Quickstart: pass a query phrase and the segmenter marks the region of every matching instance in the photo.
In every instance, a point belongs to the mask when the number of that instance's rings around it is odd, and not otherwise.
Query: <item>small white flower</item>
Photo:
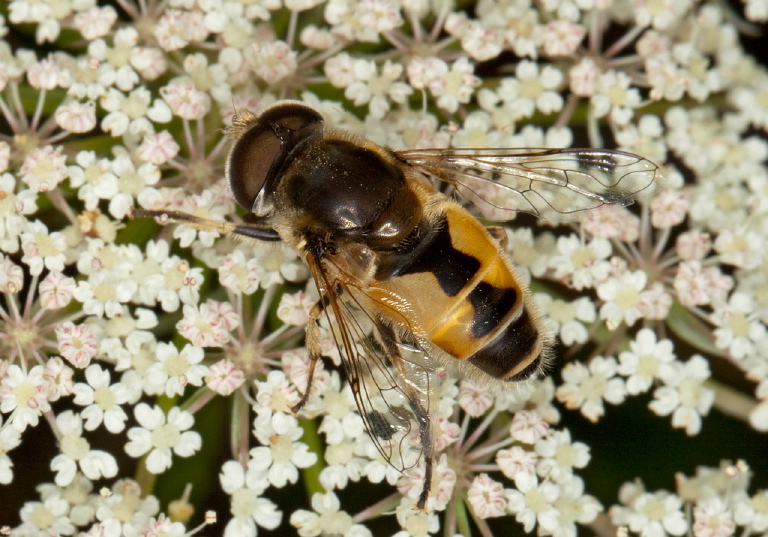
[[[331,385],[322,393],[321,406],[323,413],[323,419],[317,431],[325,435],[326,440],[329,445],[339,444],[346,439],[355,439],[365,434],[365,427],[363,421],[357,412],[355,402],[350,387],[345,384],[343,388],[339,388],[338,376],[334,376],[330,383]]]
[[[168,413],[167,417],[159,406],[151,407],[144,403],[139,403],[135,408],[135,416],[140,426],[129,429],[128,434],[129,441],[124,448],[130,456],[137,458],[147,453],[146,464],[148,470],[155,474],[162,473],[172,465],[172,453],[182,457],[189,457],[200,450],[202,441],[198,432],[189,431],[195,420],[189,412],[182,411],[177,407],[172,407]]]
[[[177,208],[183,212],[189,213],[204,219],[223,220],[228,211],[232,208],[231,196],[226,199],[221,199],[222,186],[217,188],[215,184],[213,188],[204,190],[201,194],[190,196],[184,199],[182,205]],[[219,232],[210,230],[197,230],[188,226],[176,226],[173,236],[179,239],[181,247],[188,247],[197,239],[204,247],[212,247],[215,239],[219,236]]]
[[[203,15],[198,11],[183,11],[168,9],[162,15],[153,29],[154,36],[164,51],[172,51],[182,48],[191,42],[204,40],[207,35],[208,31],[204,24]]]
[[[103,36],[108,33],[117,19],[117,11],[111,6],[93,6],[87,9],[80,11],[74,16],[73,21],[75,27],[81,34],[85,40],[90,41]]]
[[[537,474],[546,476],[559,484],[566,483],[573,479],[573,470],[586,467],[590,459],[589,447],[581,442],[572,442],[570,432],[566,430],[558,431],[552,430],[546,437],[536,443],[535,449],[541,458],[537,466]]]
[[[44,533],[50,535],[75,535],[76,529],[69,516],[71,506],[68,500],[60,495],[51,495],[41,502],[35,501],[26,502],[19,513],[22,523],[19,529],[19,533],[28,533],[32,535],[39,535]]]
[[[697,354],[684,363],[672,362],[671,367],[665,369],[663,380],[665,384],[654,391],[654,399],[648,406],[658,415],[672,415],[672,425],[676,428],[684,428],[688,435],[697,435],[701,428],[701,418],[708,413],[714,401],[714,392],[703,385],[710,376],[709,364],[706,359]]]
[[[386,61],[380,73],[375,62],[359,59],[354,61],[352,68],[355,81],[347,86],[344,95],[358,106],[368,103],[371,117],[378,119],[383,118],[390,108],[390,102],[403,103],[413,90],[408,84],[398,81],[403,72],[403,66]]]
[[[546,293],[536,293],[535,297],[551,326],[553,331],[557,333],[560,340],[564,345],[569,346],[579,343],[585,343],[588,339],[588,332],[584,323],[591,323],[596,320],[597,314],[592,298],[586,297],[581,297],[571,302],[556,298]]]
[[[185,537],[186,533],[186,529],[181,522],[175,522],[166,517],[164,513],[161,513],[158,518],[152,517],[150,518],[141,530],[141,535],[149,537]]]
[[[337,497],[332,491],[324,494],[317,493],[313,494],[311,504],[314,512],[301,509],[294,511],[290,518],[290,522],[297,530],[300,537],[314,537],[322,535],[337,535],[345,537],[368,537],[372,535],[368,529],[359,524],[355,524],[351,516],[343,510]]]
[[[269,84],[274,84],[285,78],[290,76],[295,73],[298,66],[297,56],[297,52],[291,49],[289,45],[283,41],[275,40],[275,41],[264,43],[254,43],[247,59],[251,64],[257,76]]]
[[[679,263],[673,284],[679,301],[686,306],[694,306],[712,304],[720,304],[724,302],[733,286],[733,278],[723,274],[719,267],[715,266],[703,267],[700,261],[692,260]]]
[[[159,166],[166,163],[172,159],[178,154],[180,147],[173,137],[166,129],[158,133],[145,133],[141,143],[136,150],[137,156],[143,161]]]
[[[56,110],[54,116],[58,125],[63,129],[73,133],[79,134],[88,132],[94,129],[97,123],[96,112],[94,103],[90,101],[83,103],[76,101],[69,101],[60,105]]]
[[[156,356],[158,361],[152,364],[146,371],[147,385],[146,390],[148,394],[164,393],[168,398],[177,395],[183,395],[187,385],[202,386],[204,377],[208,374],[208,367],[201,363],[204,357],[204,352],[202,348],[187,343],[180,352],[173,344],[159,343],[156,348]]]
[[[192,80],[188,77],[177,77],[161,88],[160,94],[175,115],[183,119],[190,120],[201,119],[210,110],[210,98],[209,94],[196,88]]]
[[[538,458],[535,452],[528,451],[518,446],[513,446],[512,448],[499,450],[496,455],[496,462],[504,475],[517,483],[518,479],[522,482],[536,479],[536,465]]]
[[[288,483],[297,483],[299,475],[298,469],[310,467],[317,462],[317,455],[309,450],[308,445],[296,441],[303,435],[302,428],[296,427],[284,434],[270,434],[268,445],[254,448],[249,452],[255,468],[266,472],[270,483],[277,488],[282,488]],[[264,435],[262,430],[258,435]]]
[[[746,294],[737,292],[732,294],[727,303],[717,305],[709,320],[717,327],[714,331],[715,339],[715,345],[720,349],[727,351],[734,359],[739,360],[757,355],[761,346],[768,334],[768,330],[755,309],[752,298]]]
[[[325,73],[332,85],[338,88],[346,88],[356,82],[355,67],[355,61],[350,54],[343,52],[328,59],[323,65]]]
[[[49,401],[54,402],[59,400],[72,394],[74,387],[73,375],[74,371],[69,367],[65,363],[60,357],[54,357],[47,360],[45,364],[44,378],[48,384],[47,385],[48,394],[47,395]]]
[[[592,105],[597,108],[597,104],[594,99],[601,96],[596,95],[600,87],[601,75],[601,70],[593,58],[588,56],[579,60],[570,70],[568,74],[569,84],[571,92],[581,97],[593,97]],[[608,97],[604,95],[602,98]]]
[[[482,519],[504,516],[505,512],[505,508],[507,503],[504,496],[504,489],[502,484],[492,479],[486,473],[482,473],[474,478],[467,491],[467,499],[475,514]]]
[[[600,317],[609,323],[609,327],[616,326],[623,321],[630,327],[643,315],[643,294],[647,281],[647,275],[642,269],[633,272],[629,271],[624,272],[617,277],[612,277],[597,286],[597,294],[604,302],[600,309]]]
[[[575,523],[584,525],[591,524],[603,510],[603,506],[592,496],[584,493],[584,481],[577,476],[573,476],[565,483],[560,484],[560,494],[553,504],[558,513],[558,528],[552,533],[553,537],[575,537],[579,534]]]
[[[430,69],[434,71],[427,85],[432,95],[437,97],[437,106],[451,113],[456,111],[459,105],[468,103],[476,87],[480,85],[480,78],[474,75],[474,67],[466,57],[461,57],[452,64],[449,71],[447,64],[441,61],[431,62]]]
[[[558,520],[558,511],[553,505],[559,495],[559,489],[556,484],[546,481],[539,483],[537,478],[516,483],[519,490],[511,489],[506,489],[505,494],[508,500],[507,510],[516,515],[515,520],[522,524],[525,531],[530,533],[538,523],[540,530],[551,532],[556,528]]]
[[[665,339],[657,342],[656,335],[652,330],[645,328],[639,331],[635,340],[630,343],[630,351],[623,351],[619,357],[620,364],[618,368],[619,373],[627,378],[627,391],[631,396],[648,391],[655,379],[664,377],[672,372],[667,370],[676,358],[671,340]]]
[[[223,258],[218,268],[219,274],[219,282],[232,291],[247,294],[251,294],[255,292],[263,278],[264,270],[255,257],[247,257],[244,251],[238,248],[234,251]]]
[[[762,490],[756,493],[752,496],[736,502],[733,515],[735,521],[738,525],[746,527],[753,532],[759,533],[768,530],[768,491]]]
[[[202,347],[221,347],[231,339],[230,331],[234,330],[239,324],[239,317],[230,304],[208,300],[197,308],[191,305],[184,305],[183,310],[184,317],[176,325],[178,332],[193,344]]]
[[[69,182],[72,187],[78,188],[78,198],[84,200],[86,208],[91,211],[96,209],[100,201],[112,199],[118,192],[118,180],[111,170],[111,161],[107,159],[99,159],[94,151],[80,151],[76,157],[76,165],[68,166]]]
[[[549,260],[549,265],[554,271],[554,277],[558,279],[568,278],[571,286],[577,290],[592,287],[597,283],[606,279],[610,272],[610,265],[608,258],[612,252],[611,244],[608,240],[596,238],[585,244],[577,235],[573,234],[567,237],[559,237],[557,241],[557,252],[552,255]]]
[[[89,276],[87,281],[78,281],[78,287],[74,292],[74,297],[83,304],[83,312],[100,317],[104,315],[110,319],[123,313],[123,305],[131,300],[137,290],[137,282],[124,278],[118,271],[100,270]]]
[[[269,409],[273,412],[290,414],[292,407],[299,402],[300,397],[295,387],[289,383],[284,371],[274,370],[268,374],[266,381],[255,381],[255,385],[257,393],[256,398],[258,404]]]
[[[720,498],[714,497],[700,501],[695,507],[693,512],[694,520],[692,527],[693,533],[695,537],[729,537],[735,533],[736,526],[729,506],[724,503]]]
[[[40,275],[45,268],[53,272],[62,272],[65,266],[67,245],[64,233],[56,231],[49,233],[45,225],[39,221],[29,222],[25,231],[20,234],[22,248],[25,253],[21,261],[29,266],[31,275]]]
[[[610,113],[610,119],[621,125],[627,124],[632,118],[635,109],[641,105],[641,96],[639,90],[631,85],[631,79],[625,72],[611,70],[600,75],[599,79],[598,92],[591,96],[591,102],[596,117],[602,117]]]
[[[267,529],[275,529],[280,525],[282,518],[282,513],[273,502],[263,496],[263,492],[270,485],[263,472],[252,468],[250,462],[247,470],[243,468],[241,464],[235,461],[229,461],[223,464],[220,480],[222,489],[231,496],[230,511],[233,517],[226,526],[224,533],[224,537],[257,537],[257,525]]]
[[[636,241],[639,235],[640,227],[640,221],[638,217],[630,212],[624,207],[613,205],[603,205],[586,213],[583,224],[585,230],[595,238],[606,239],[618,239],[623,242],[631,242]]]
[[[487,61],[499,55],[502,49],[503,39],[503,34],[476,21],[470,21],[464,29],[461,39],[462,47],[471,57],[479,62]]]
[[[723,263],[732,265],[746,269],[751,269],[761,265],[764,261],[765,240],[763,235],[744,226],[745,227],[730,227],[720,230],[714,242],[714,249],[718,252]]]
[[[414,509],[414,503],[404,500],[396,507],[396,514],[398,522],[403,530],[395,533],[392,537],[429,537],[437,533],[440,528],[440,521],[436,512],[431,507],[427,507],[427,513],[422,512],[418,509]]]
[[[94,63],[98,66],[97,79],[99,86],[110,88],[115,85],[120,91],[130,91],[139,83],[140,79],[130,62],[130,58],[137,52],[139,36],[137,29],[131,26],[117,29],[112,37],[112,46],[110,47],[105,40],[101,38],[91,41],[88,46],[88,54],[92,70]]]
[[[477,417],[481,416],[490,408],[493,403],[493,395],[486,385],[469,379],[463,379],[460,383],[459,394],[457,400],[462,409],[471,417]]]
[[[59,352],[63,358],[79,369],[83,369],[87,367],[98,351],[98,342],[91,330],[87,325],[75,325],[70,322],[65,322],[57,326],[55,330]]]
[[[563,78],[562,71],[547,64],[540,70],[538,63],[527,60],[521,60],[515,70],[515,77],[504,78],[497,92],[499,97],[515,114],[516,119],[531,117],[537,109],[545,114],[556,112],[562,108],[564,101],[558,92]]]
[[[9,455],[9,453],[21,444],[21,434],[12,427],[2,427],[3,423],[0,423],[0,484],[7,485],[11,484],[14,477],[13,470],[13,463]]]
[[[688,12],[690,4],[688,0],[663,0],[657,3],[649,2],[636,2],[634,14],[636,23],[643,27],[652,25],[655,30],[663,30],[669,28],[684,14]]]
[[[641,493],[631,501],[628,508],[613,507],[611,512],[614,523],[628,525],[629,529],[642,537],[665,537],[669,535],[679,536],[684,534],[688,528],[688,524],[682,511],[682,502],[680,498],[665,491],[660,491],[654,494]]]
[[[136,166],[131,158],[126,153],[118,153],[111,162],[111,170],[118,180],[118,192],[109,203],[109,212],[114,217],[120,219],[127,215],[129,208],[133,206],[135,198],[144,207],[148,207],[146,198],[156,189],[150,187],[160,180],[160,171],[156,166],[150,163],[146,163]]]
[[[581,413],[591,421],[596,422],[604,413],[603,399],[615,405],[623,402],[626,394],[626,387],[623,379],[616,377],[617,371],[616,359],[610,357],[595,356],[591,359],[588,366],[578,362],[567,363],[562,373],[564,383],[556,389],[557,400],[563,402],[568,409],[580,409]]]
[[[122,530],[135,535],[140,535],[139,529],[144,527],[152,516],[156,516],[161,511],[158,499],[152,495],[144,493],[137,482],[127,479],[120,479],[109,488],[102,489],[99,501],[99,519],[106,521],[106,527],[118,536]]]
[[[676,242],[675,251],[683,260],[687,261],[700,260],[704,259],[711,250],[712,245],[710,235],[705,231],[698,229],[692,229],[681,233],[678,237]]]
[[[27,372],[16,364],[12,364],[7,368],[0,384],[0,413],[9,414],[8,421],[16,432],[23,432],[28,425],[36,426],[40,415],[50,409],[43,366],[39,365],[34,366]]]
[[[38,195],[37,191],[30,189],[22,189],[18,192],[20,184],[12,173],[2,173],[0,177],[0,248],[7,253],[17,253],[19,246],[19,240],[21,233],[27,229],[28,225],[26,215],[34,214],[37,210],[37,201]]]
[[[109,113],[102,119],[101,128],[113,136],[121,136],[127,133],[137,139],[155,132],[153,124],[158,123],[165,123],[171,120],[172,114],[169,106],[160,99],[153,100],[147,88],[136,88],[126,95],[114,88],[110,89],[100,100],[100,105]]]
[[[141,263],[134,265],[131,276],[139,285],[134,301],[150,306],[160,304],[164,312],[172,312],[177,311],[181,304],[197,304],[199,300],[199,291],[204,281],[203,270],[198,267],[192,267],[187,260],[174,256],[169,255],[169,244],[164,241],[150,241],[146,248],[146,259]]]
[[[245,382],[245,376],[242,370],[235,368],[234,363],[228,359],[223,359],[210,366],[209,371],[205,378],[206,385],[212,390],[220,395],[225,396],[230,395]]]
[[[524,444],[532,445],[538,442],[547,435],[549,428],[549,424],[536,412],[532,410],[520,410],[514,414],[510,427],[510,434],[515,440]]]
[[[115,477],[118,469],[116,461],[112,455],[104,451],[91,449],[87,440],[82,437],[83,426],[81,417],[71,411],[64,411],[57,416],[56,423],[61,434],[60,445],[61,453],[53,458],[51,462],[51,470],[57,473],[55,481],[58,486],[64,487],[73,482],[78,466],[85,476],[92,480]]]
[[[108,370],[104,370],[99,364],[91,364],[85,371],[85,378],[87,383],[78,383],[74,385],[73,390],[75,396],[74,403],[86,407],[79,413],[85,420],[85,430],[94,430],[103,422],[107,430],[114,434],[121,432],[125,427],[125,421],[129,418],[121,406],[129,401],[129,393],[126,387],[120,383],[110,384],[110,374]]]
[[[305,325],[309,320],[309,314],[316,301],[304,292],[298,292],[293,294],[284,293],[280,300],[277,311],[277,315],[280,320],[288,325],[298,326]]]

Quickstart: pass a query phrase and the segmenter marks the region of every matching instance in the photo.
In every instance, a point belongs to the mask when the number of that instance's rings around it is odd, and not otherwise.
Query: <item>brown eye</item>
[[[235,140],[227,161],[226,171],[235,200],[246,210],[252,211],[259,192],[264,189],[267,196],[276,188],[274,183],[288,157],[299,142],[311,134],[316,129],[308,128],[322,123],[322,116],[308,106],[296,103],[285,103],[272,106],[255,119],[249,113],[244,121],[236,116],[230,134]]]

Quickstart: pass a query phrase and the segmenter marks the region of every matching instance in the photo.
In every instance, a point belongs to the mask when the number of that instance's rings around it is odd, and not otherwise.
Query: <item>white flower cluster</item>
[[[218,520],[226,537],[255,537],[261,529],[320,535],[369,536],[383,523],[398,537],[460,534],[507,535],[510,523],[541,536],[570,537],[583,530],[714,537],[768,532],[768,492],[747,490],[752,472],[741,463],[678,477],[677,492],[648,492],[638,480],[616,492],[621,506],[589,493],[587,474],[593,450],[560,421],[562,407],[595,422],[632,397],[644,397],[651,412],[695,438],[713,407],[755,434],[768,430],[768,70],[742,48],[739,33],[768,20],[768,0],[745,0],[742,15],[723,4],[693,0],[479,0],[467,11],[446,0],[116,0],[9,0],[0,7],[0,434],[0,533],[22,536],[192,536]],[[533,232],[529,220],[505,231],[508,255],[533,293],[556,339],[551,376],[503,391],[435,370],[442,383],[432,411],[435,461],[426,512],[414,509],[425,478],[424,465],[403,476],[376,449],[342,374],[331,326],[321,325],[322,360],[300,414],[292,412],[307,388],[311,367],[302,336],[318,295],[307,266],[287,246],[238,243],[216,231],[130,220],[133,208],[176,210],[213,221],[241,220],[223,174],[226,142],[220,132],[240,110],[260,112],[281,99],[297,99],[315,108],[328,123],[392,148],[499,148],[608,146],[630,151],[658,164],[665,178],[650,198],[632,207],[603,207]],[[26,477],[24,436],[46,430],[57,453],[48,460],[32,457],[51,482],[37,484],[37,498],[21,497],[14,485]],[[223,450],[226,459],[201,479],[212,496],[227,496],[227,507],[214,515],[185,486],[192,480],[183,465],[212,460]],[[159,474],[168,488],[181,482],[174,498],[154,496]],[[585,164],[598,171],[616,164],[593,158]],[[751,468],[759,475],[768,471],[762,459]]]
[[[676,474],[676,492],[661,490],[654,492],[647,491],[642,481],[624,483],[619,492],[620,505],[611,506],[610,513],[613,523],[636,535],[652,537],[691,535],[698,537],[726,537],[737,534],[763,534],[768,528],[768,491],[760,490],[751,495],[748,490],[752,476],[750,469],[742,460],[734,464],[724,460],[718,468],[698,467],[695,476],[689,477],[681,473]]]

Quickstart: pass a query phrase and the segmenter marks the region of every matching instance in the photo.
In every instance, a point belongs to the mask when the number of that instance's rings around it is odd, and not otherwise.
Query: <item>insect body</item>
[[[341,130],[326,127],[320,114],[299,102],[276,103],[259,116],[246,112],[237,114],[227,132],[233,143],[225,169],[235,200],[249,213],[249,223],[236,224],[207,221],[180,212],[136,210],[133,216],[150,216],[260,240],[284,240],[308,263],[321,298],[310,314],[306,344],[312,360],[308,385],[295,412],[308,401],[314,364],[320,357],[320,317],[327,314],[360,413],[377,448],[388,462],[403,473],[424,463],[424,484],[416,505],[424,510],[430,492],[433,457],[430,407],[434,415],[434,371],[441,366],[475,378],[517,382],[538,374],[545,367],[550,338],[524,284],[502,250],[497,231],[485,228],[464,206],[440,193],[435,179],[453,185],[458,193],[473,204],[478,215],[504,221],[520,211],[551,218],[612,203],[626,204],[656,181],[658,168],[647,160],[626,153],[596,150],[427,150],[395,152]]]

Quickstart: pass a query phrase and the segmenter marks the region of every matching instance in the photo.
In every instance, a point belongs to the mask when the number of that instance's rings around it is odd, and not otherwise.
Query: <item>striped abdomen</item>
[[[540,331],[536,311],[531,309],[525,288],[498,244],[478,221],[457,204],[447,203],[438,222],[422,233],[418,240],[405,251],[381,255],[374,288],[369,290],[372,297],[390,304],[392,296],[404,297],[406,305],[391,304],[407,322],[406,329],[430,340],[433,344],[454,357],[469,362],[494,378],[512,380],[524,379],[536,370],[545,337]]]

